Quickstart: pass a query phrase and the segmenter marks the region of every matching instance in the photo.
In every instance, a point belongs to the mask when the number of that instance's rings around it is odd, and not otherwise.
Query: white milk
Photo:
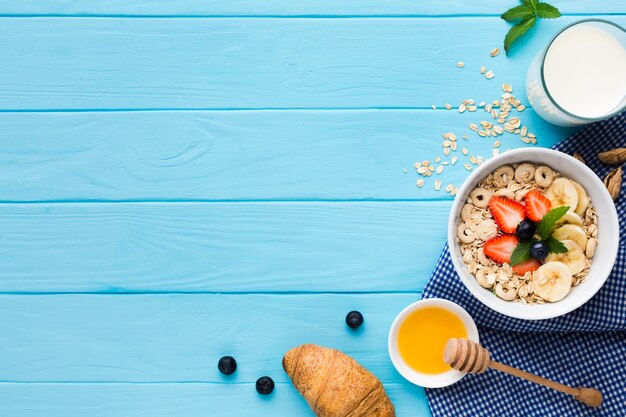
[[[544,78],[547,90],[557,104],[567,111],[577,116],[588,118],[597,118],[610,114],[618,108],[626,95],[626,49],[615,37],[600,28],[587,25],[577,25],[566,30],[554,40],[546,55],[544,63]]]
[[[594,19],[589,19],[576,23],[560,32],[547,47],[547,51],[541,51],[530,65],[526,80],[526,90],[529,101],[537,113],[549,122],[564,126],[580,125],[607,118],[626,107],[626,31],[619,26],[610,22]]]

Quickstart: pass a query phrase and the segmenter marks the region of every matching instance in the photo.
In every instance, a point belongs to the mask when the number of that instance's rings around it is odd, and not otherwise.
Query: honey
[[[414,370],[426,374],[439,374],[451,370],[450,366],[443,361],[443,353],[446,342],[451,338],[467,338],[467,331],[462,321],[458,316],[443,308],[437,307],[425,307],[416,310],[406,317],[399,327],[397,339],[399,353],[406,364]]]

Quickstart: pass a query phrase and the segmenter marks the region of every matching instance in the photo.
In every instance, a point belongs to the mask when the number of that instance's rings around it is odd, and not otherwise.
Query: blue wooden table
[[[384,383],[400,416],[426,416],[428,409],[423,390],[404,381],[393,368],[386,352],[386,335],[392,319],[406,305],[418,299],[444,243],[451,196],[428,185],[418,190],[413,163],[441,153],[442,132],[470,133],[467,124],[485,119],[485,114],[442,109],[445,102],[457,107],[462,99],[495,100],[506,81],[526,105],[523,83],[530,60],[562,25],[593,14],[626,25],[626,1],[554,0],[565,16],[555,21],[541,21],[509,56],[488,57],[500,44],[509,26],[497,16],[516,1],[422,0],[287,0],[71,1],[25,0],[0,4],[0,417],[139,417],[312,416],[281,368],[281,357],[287,349],[308,341],[342,349],[374,372]],[[523,114],[524,123],[538,136],[540,146],[551,146],[572,131],[548,125],[528,108]],[[234,377],[222,377],[215,366],[220,355],[235,355],[240,366]],[[253,384],[262,375],[270,375],[278,385],[271,397],[260,397]],[[356,332],[345,327],[344,315],[355,308],[365,315],[365,325]],[[490,156],[493,142],[472,136],[466,145],[476,154]],[[458,186],[468,173],[460,164],[447,170],[445,180]],[[504,135],[502,148],[525,146],[516,135]],[[482,64],[497,74],[491,81],[479,74]]]

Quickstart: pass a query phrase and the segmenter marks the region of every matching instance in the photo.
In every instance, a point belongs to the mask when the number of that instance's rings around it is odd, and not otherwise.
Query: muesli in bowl
[[[462,208],[456,234],[463,261],[480,286],[491,290],[502,299],[526,304],[556,302],[566,297],[572,289],[587,279],[598,241],[597,213],[588,194],[580,184],[546,165],[540,165],[528,162],[500,166],[481,180],[471,192]]]

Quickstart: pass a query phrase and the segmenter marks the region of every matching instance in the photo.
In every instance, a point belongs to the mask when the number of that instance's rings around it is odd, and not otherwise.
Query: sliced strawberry
[[[549,199],[537,190],[531,190],[526,194],[525,198],[525,202],[526,214],[528,218],[535,222],[539,222],[543,217],[546,214],[550,211],[551,207],[551,203]]]
[[[525,207],[522,205],[512,200],[502,197],[493,197],[489,202],[489,209],[494,219],[502,231],[506,233],[515,233],[517,227],[521,221],[525,219]]]
[[[514,272],[520,275],[523,275],[528,272],[534,272],[542,265],[540,260],[534,259],[535,258],[531,258],[521,263],[516,265],[512,268],[513,272]]]
[[[484,252],[487,257],[500,264],[509,263],[512,253],[519,243],[519,239],[514,235],[501,235],[485,242],[484,247]]]

